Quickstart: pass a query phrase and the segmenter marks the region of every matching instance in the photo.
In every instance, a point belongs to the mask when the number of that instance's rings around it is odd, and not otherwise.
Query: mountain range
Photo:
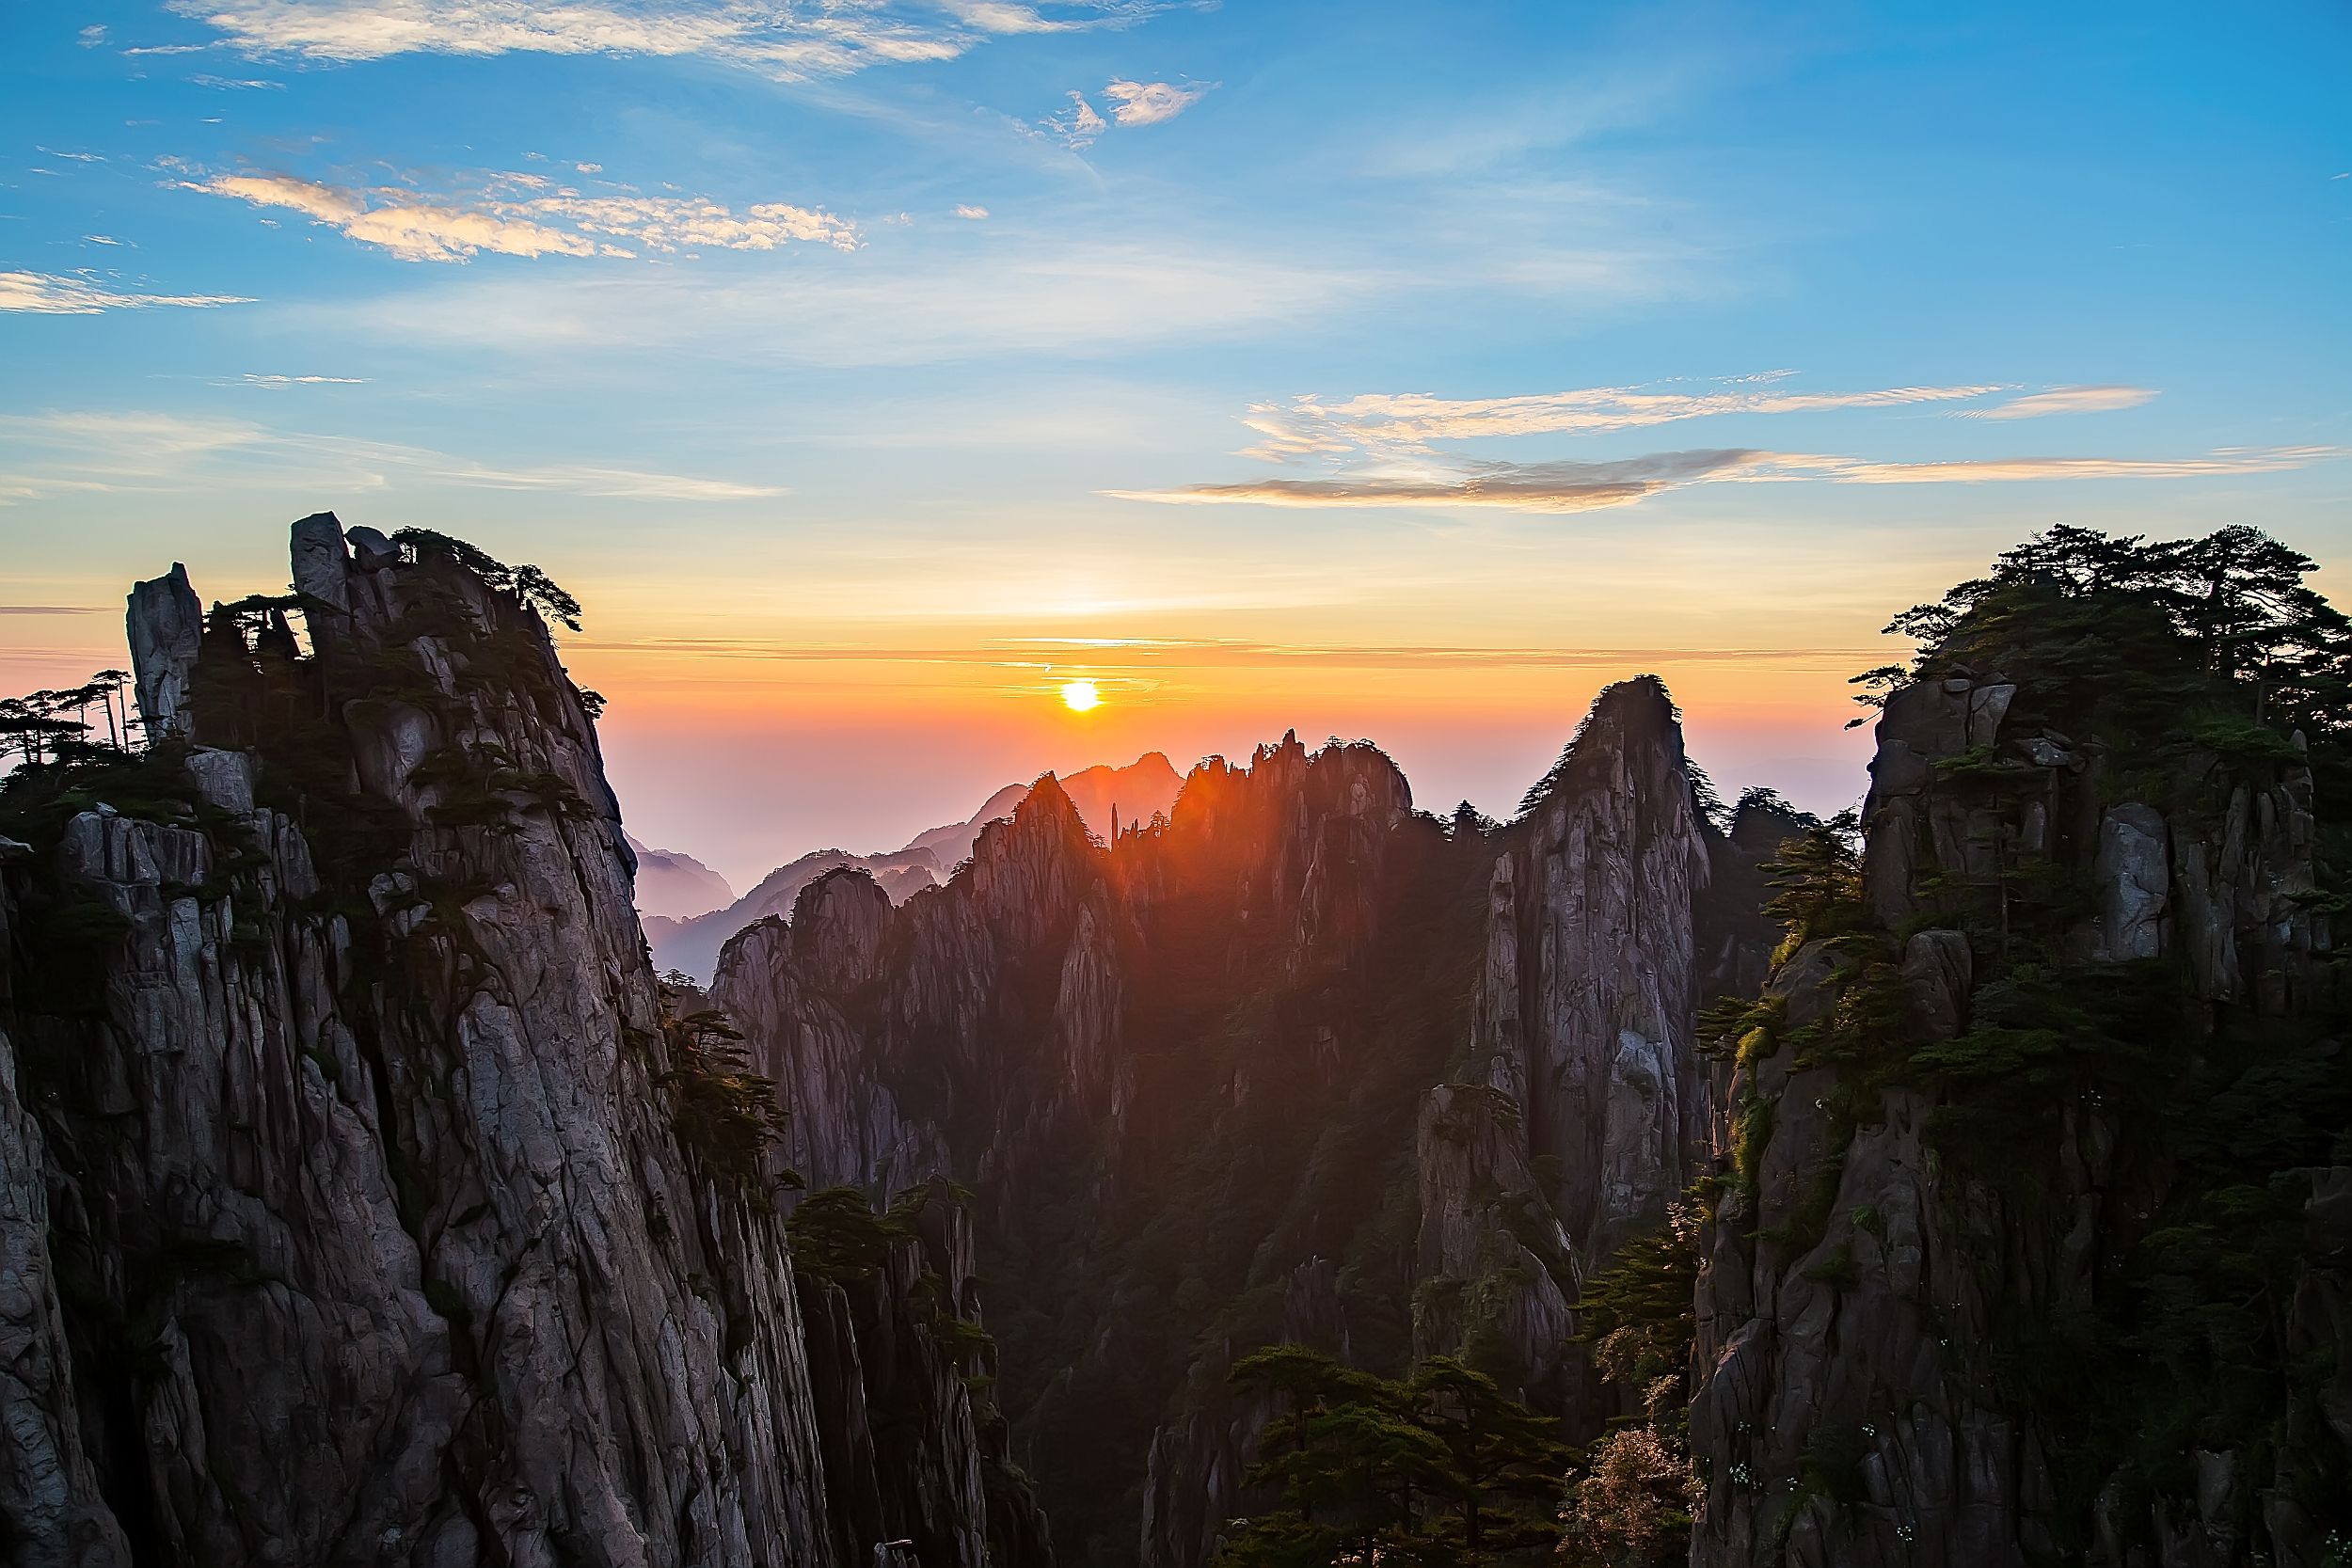
[[[1102,832],[1052,775],[990,803],[937,884],[896,897],[871,864],[832,864],[724,939],[707,989],[660,974],[632,904],[639,874],[589,712],[546,631],[551,585],[433,531],[347,530],[325,513],[294,525],[293,592],[202,606],[182,567],[133,587],[126,622],[143,737],[131,747],[40,730],[0,798],[0,1542],[24,1563],[806,1564],[814,1568],[1265,1568],[1363,1552],[1434,1562],[2328,1568],[2352,1510],[2352,996],[2331,923],[2352,907],[2352,627],[2302,581],[2312,563],[2247,528],[2161,545],[2054,528],[1903,621],[1919,652],[1868,678],[1878,744],[1863,811],[1821,822],[1756,789],[1726,807],[1689,762],[1671,694],[1650,675],[1605,688],[1510,822],[1426,813],[1377,747],[1279,740],[1191,768],[1167,804]],[[1548,1472],[1496,1462],[1503,1432]]]
[[[736,900],[723,880],[679,851],[647,850],[630,840],[640,856],[638,906],[657,967],[664,973],[681,973],[699,985],[708,985],[721,948],[728,938],[756,920],[787,914],[803,887],[828,871],[847,867],[868,871],[895,904],[923,889],[942,885],[955,867],[969,858],[984,825],[1009,816],[1028,794],[1030,785],[1013,784],[993,792],[970,819],[925,831],[901,848],[865,856],[835,848],[810,852],[772,871],[750,893]],[[1099,765],[1057,781],[1092,833],[1107,838],[1121,821],[1136,825],[1168,811],[1182,784],[1166,756],[1153,751],[1123,768]],[[714,890],[724,907],[704,902],[691,913],[675,914],[655,909],[654,899],[693,903]],[[707,881],[687,879],[698,871]]]

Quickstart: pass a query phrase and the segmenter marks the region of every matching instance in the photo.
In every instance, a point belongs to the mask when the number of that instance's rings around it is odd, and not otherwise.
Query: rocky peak
[[[1063,928],[1074,916],[1076,903],[1100,870],[1088,831],[1075,806],[1050,771],[1038,778],[1010,817],[986,823],[976,840],[967,877],[977,911],[1003,939],[1021,945],[1032,944]]]
[[[1423,1098],[1416,1143],[1421,1207],[1414,1354],[1462,1354],[1487,1345],[1488,1370],[1509,1389],[1590,1433],[1615,1410],[1572,1338],[1581,1278],[1629,1238],[1654,1228],[1703,1163],[1711,1084],[1692,1047],[1702,924],[1723,927],[1709,942],[1737,951],[1762,944],[1744,921],[1701,908],[1717,854],[1740,857],[1699,817],[1672,702],[1654,677],[1606,688],[1556,767],[1530,794],[1520,821],[1486,837],[1483,956],[1476,968],[1461,1070]]]
[[[1691,1029],[1697,1002],[1693,906],[1710,875],[1708,846],[1695,807],[1678,724],[1661,682],[1647,676],[1604,689],[1561,762],[1534,792],[1513,852],[1520,863],[1510,918],[1528,963],[1518,966],[1521,1061],[1512,1069],[1527,1086],[1530,1149],[1560,1162],[1553,1206],[1590,1261],[1656,1220],[1690,1178],[1689,1155],[1705,1127]]]
[[[826,991],[846,996],[876,977],[893,908],[889,895],[879,886],[870,873],[863,868],[844,867],[828,872],[803,887],[796,899],[790,929],[794,957],[809,980]]]
[[[135,693],[146,732],[151,740],[180,733],[185,727],[190,682],[202,640],[202,610],[183,564],[175,562],[167,576],[134,584],[126,613],[126,637],[134,666]]]

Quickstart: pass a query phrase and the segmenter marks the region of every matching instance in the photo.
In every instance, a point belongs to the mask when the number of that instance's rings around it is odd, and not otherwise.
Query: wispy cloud
[[[1154,490],[1103,491],[1116,498],[1175,504],[1256,504],[1293,507],[1480,507],[1529,512],[1569,513],[1628,505],[1662,491],[1697,483],[1820,481],[1849,485],[2103,479],[2169,479],[2261,474],[2291,470],[2344,454],[2339,447],[2309,446],[2267,450],[2227,449],[2198,459],[2036,457],[1922,463],[1884,463],[1851,457],[1733,449],[1657,453],[1612,462],[1476,463],[1434,466],[1420,472],[1366,472],[1317,480],[1268,479]]]
[[[612,466],[564,464],[524,467],[492,467],[425,449],[344,436],[277,430],[252,421],[143,413],[55,413],[37,416],[0,416],[0,446],[35,455],[37,460],[0,476],[0,498],[29,499],[63,491],[184,491],[209,483],[342,493],[450,486],[690,501],[725,501],[787,494],[779,487]]]
[[[1343,401],[1327,401],[1310,393],[1289,403],[1254,404],[1244,422],[1268,438],[1244,454],[1279,462],[1358,451],[1425,452],[1438,441],[1551,434],[1599,434],[1722,415],[1762,415],[1877,408],[1976,399],[2008,389],[1998,385],[1897,388],[1855,392],[1806,392],[1741,384],[1776,381],[1788,372],[1724,383],[1734,389],[1599,388],[1494,399],[1445,400],[1422,394],[1363,394]]]
[[[959,204],[955,209],[955,214],[960,218],[974,220],[983,220],[990,216],[989,210],[982,206]]]
[[[431,468],[432,477],[469,486],[520,491],[556,491],[588,496],[698,500],[725,500],[765,498],[787,494],[784,488],[661,473],[580,465],[560,465],[526,469],[496,469],[475,466]]]
[[[658,637],[637,639],[572,641],[568,646],[600,651],[821,663],[957,664],[1046,669],[1271,669],[1314,666],[1354,669],[1487,669],[1578,667],[1631,663],[1730,665],[1821,661],[1843,667],[1883,651],[1867,647],[1701,648],[1697,647],[1531,647],[1425,644],[1282,644],[1232,640],[1000,639],[976,646],[801,642],[760,639]],[[1055,656],[1031,661],[1007,657],[1022,652]]]
[[[1773,462],[1790,477],[1803,477],[1808,467],[1836,483],[1874,484],[2090,479],[2169,479],[2258,474],[2293,470],[2344,454],[2344,450],[2328,445],[2268,449],[2222,449],[2201,459],[2132,459],[2088,457],[2029,457],[1921,463],[1882,463],[1837,457],[1775,456]]]
[[[1164,82],[1147,84],[1113,78],[1103,91],[1113,105],[1109,121],[1097,112],[1080,90],[1070,90],[1071,110],[1041,122],[1075,150],[1090,146],[1116,122],[1120,126],[1136,127],[1160,123],[1172,119],[1221,84],[1212,83],[1182,88]]]
[[[1105,96],[1119,103],[1112,116],[1121,126],[1144,126],[1170,120],[1220,84],[1206,84],[1199,87],[1180,88],[1164,82],[1142,84],[1132,81],[1113,80],[1104,88]]]
[[[2160,395],[2156,390],[2121,384],[2063,387],[2024,396],[1987,409],[1956,411],[1955,417],[2001,421],[2064,414],[2118,410],[2139,406]]]
[[[280,374],[264,374],[247,373],[234,381],[219,381],[212,384],[220,387],[243,386],[272,389],[278,389],[305,385],[367,385],[367,378],[355,378],[310,375],[291,376]]]
[[[1471,506],[1559,513],[1578,512],[1629,504],[1659,491],[1745,469],[1773,454],[1746,448],[1653,453],[1617,461],[1530,464],[1485,463],[1428,468],[1421,472],[1363,473],[1319,480],[1267,479],[1220,484],[1193,484],[1171,490],[1103,492],[1116,498],[1180,504],[1249,503],[1305,508]]]
[[[285,90],[285,83],[260,79],[233,79],[209,73],[199,73],[185,78],[192,84],[219,90]]]
[[[56,314],[95,314],[109,309],[164,307],[208,308],[253,302],[249,296],[195,294],[176,295],[124,292],[80,277],[11,271],[0,273],[0,312]]]
[[[106,612],[95,607],[21,605],[0,605],[0,615],[74,615],[103,613]]]
[[[787,7],[730,0],[697,5],[690,0],[172,0],[169,9],[204,22],[243,50],[330,61],[370,60],[405,53],[701,55],[787,80],[853,72],[870,66],[955,58],[988,37],[1132,25],[1166,8],[1156,0],[1094,0],[1035,6],[994,0],[948,0],[935,7],[865,0]]]
[[[1091,145],[1109,128],[1108,123],[1091,106],[1081,92],[1072,89],[1067,95],[1073,105],[1072,109],[1059,116],[1048,119],[1043,123],[1072,148],[1081,150]]]
[[[524,277],[516,272],[453,274],[448,284],[334,309],[336,322],[408,339],[428,338],[537,355],[598,343],[700,356],[711,360],[871,366],[967,360],[1026,353],[1087,356],[1138,343],[1227,336],[1300,320],[1387,294],[1399,286],[1389,274],[1340,270],[1172,233],[1145,244],[1106,243],[1083,235],[1011,244],[978,258],[949,252],[945,260],[904,248],[861,254],[861,265],[742,274],[672,268],[571,269],[557,277]]]
[[[405,260],[462,262],[484,251],[516,256],[634,256],[602,235],[669,253],[704,247],[767,250],[789,242],[820,243],[849,251],[858,245],[854,224],[821,211],[785,204],[755,204],[742,214],[708,198],[585,197],[527,173],[492,176],[481,191],[434,197],[398,186],[361,190],[279,173],[218,175],[200,182],[180,182],[183,188],[245,199],[253,205],[291,210]]]

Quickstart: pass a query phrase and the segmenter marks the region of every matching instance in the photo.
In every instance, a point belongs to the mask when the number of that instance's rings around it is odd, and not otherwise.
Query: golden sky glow
[[[2346,11],[2299,1],[2272,28],[2119,28],[2096,8],[1973,9],[1963,29],[1916,8],[1668,8],[1355,7],[1099,5],[1118,25],[1042,25],[1028,6],[783,7],[329,0],[236,8],[97,3],[16,9],[0,114],[15,128],[1,267],[0,696],[119,666],[124,591],[183,561],[206,601],[283,590],[287,522],[326,509],[351,526],[431,528],[550,574],[587,608],[564,657],[608,700],[604,751],[633,832],[747,879],[811,847],[885,848],[970,812],[1002,784],[1163,751],[1180,767],[1280,736],[1373,738],[1398,757],[1422,804],[1509,814],[1606,682],[1656,673],[1683,707],[1692,753],[1728,796],[1753,784],[1834,812],[1865,785],[1848,677],[1907,651],[1879,628],[2053,522],[2169,539],[2249,522],[2322,562],[2321,588],[2352,602],[2344,245],[2352,180],[2335,148]]]

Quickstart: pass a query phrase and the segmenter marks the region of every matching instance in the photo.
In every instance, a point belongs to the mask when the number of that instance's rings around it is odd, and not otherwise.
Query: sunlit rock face
[[[1241,1481],[1269,1409],[1224,1382],[1232,1364],[1258,1345],[1289,1339],[1391,1370],[1431,1353],[1467,1354],[1513,1390],[1592,1431],[1613,1411],[1572,1338],[1581,1269],[1658,1215],[1692,1175],[1710,1090],[1691,1052],[1692,1012],[1705,984],[1763,972],[1761,923],[1701,907],[1718,859],[1753,884],[1756,860],[1702,821],[1663,689],[1651,680],[1612,689],[1526,818],[1509,828],[1417,814],[1402,773],[1368,743],[1306,748],[1291,734],[1235,767],[1214,757],[1192,771],[1165,817],[1097,842],[1050,776],[979,836],[970,866],[896,910],[860,872],[837,872],[804,894],[790,921],[754,927],[723,955],[712,993],[746,1031],[762,1069],[790,1087],[792,1156],[814,1185],[849,1182],[880,1195],[938,1168],[974,1188],[1013,1446],[1041,1482],[1065,1554],[1125,1535],[1152,1568],[1192,1568],[1213,1555],[1228,1520],[1261,1503]]]
[[[588,719],[532,606],[486,579],[463,547],[427,536],[403,546],[320,515],[294,527],[293,570],[302,599],[215,610],[190,657],[183,574],[143,585],[133,600],[133,650],[153,730],[171,743],[57,805],[0,869],[0,926],[10,937],[0,998],[1,1503],[12,1561],[73,1563],[803,1564],[866,1568],[880,1542],[918,1536],[921,1568],[980,1568],[993,1515],[1013,1534],[997,1565],[1049,1561],[1032,1506],[988,1491],[982,1431],[965,1393],[975,1356],[946,1325],[973,1294],[968,1219],[943,1212],[850,1297],[795,1276],[775,1186],[782,1160],[727,1172],[678,1116],[680,1069],[630,901],[631,863]],[[851,992],[876,966],[878,924],[846,906],[808,961],[820,992]],[[849,1440],[868,1401],[924,1413],[877,1449]],[[801,1303],[831,1312],[812,1348]],[[300,656],[288,613],[304,618],[312,656]]]
[[[2069,1429],[2083,1408],[2041,1406],[2021,1395],[2021,1367],[2046,1374],[2068,1352],[2023,1348],[2096,1317],[2138,1286],[2126,1269],[2176,1180],[2160,1100],[2133,1108],[2022,1058],[2005,1075],[2042,1113],[2008,1173],[1954,1162],[1972,1123],[1958,1120],[1950,1080],[1872,1085],[1864,1098],[1793,1035],[1823,1027],[1866,984],[1879,984],[1894,1052],[1951,1046],[2019,981],[2010,960],[2028,952],[2084,997],[2161,977],[2153,1026],[2205,1041],[2259,1037],[2285,1054],[2328,982],[2328,920],[2312,905],[2312,774],[2291,756],[2249,758],[2174,746],[2157,767],[2122,736],[2043,719],[2067,692],[2053,681],[2029,708],[2004,676],[1938,669],[1892,695],[1879,727],[1859,890],[1883,946],[1808,942],[1786,958],[1765,990],[1787,1008],[1773,1048],[1741,1060],[1723,1097],[1724,1173],[1702,1240],[1691,1444],[1708,1482],[1691,1560],[1705,1568],[1774,1564],[1986,1566],[2074,1560],[2111,1568],[2325,1561],[2326,1528],[2296,1500],[2290,1466],[2352,1449],[2352,1421],[2312,1420],[2301,1454],[2193,1448],[2149,1470],[2113,1459],[2093,1475]],[[2300,1260],[2286,1260],[2277,1324],[2296,1355],[2344,1355],[2352,1169],[2305,1172],[2290,1197],[2308,1217]],[[2044,1016],[1996,1022],[2080,1033],[2083,1023]],[[1856,958],[1874,951],[1885,968],[1872,983]]]
[[[1697,1003],[1693,906],[1709,875],[1708,845],[1698,825],[1677,722],[1661,685],[1646,678],[1611,688],[1600,699],[1563,766],[1534,807],[1530,840],[1515,851],[1514,885],[1527,892],[1513,912],[1516,942],[1533,960],[1512,977],[1520,985],[1518,1058],[1488,1072],[1524,1085],[1530,1151],[1559,1160],[1552,1205],[1589,1260],[1656,1223],[1692,1175],[1689,1152],[1701,1129],[1699,1077],[1690,1032]]]
[[[1802,826],[1770,807],[1745,808],[1727,837],[1701,816],[1672,704],[1654,678],[1605,689],[1559,766],[1530,796],[1526,816],[1496,837],[1484,896],[1484,953],[1476,967],[1460,1081],[1427,1091],[1417,1141],[1422,1221],[1415,1315],[1415,1354],[1470,1355],[1524,1401],[1565,1413],[1575,1431],[1594,1431],[1622,1398],[1595,1380],[1569,1310],[1586,1273],[1606,1263],[1628,1238],[1657,1228],[1688,1184],[1711,1165],[1714,1072],[1692,1049],[1695,1006],[1722,992],[1753,992],[1770,946],[1755,866]]]

